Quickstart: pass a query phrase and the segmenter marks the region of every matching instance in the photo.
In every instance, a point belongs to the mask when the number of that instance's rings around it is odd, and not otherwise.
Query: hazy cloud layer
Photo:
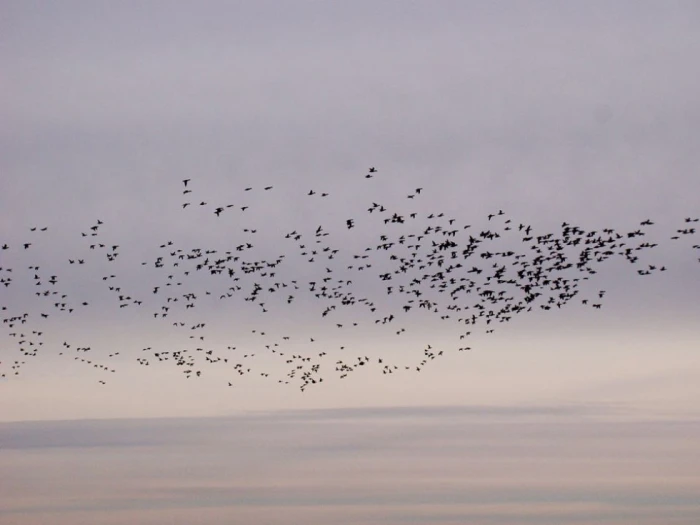
[[[209,419],[88,421],[1,424],[0,464],[8,484],[0,500],[0,514],[16,525],[39,523],[49,515],[53,523],[116,523],[123,518],[142,523],[185,523],[195,515],[199,524],[227,523],[234,519],[271,523],[288,523],[290,519],[307,523],[463,523],[476,520],[494,524],[550,523],[575,524],[596,521],[618,524],[647,523],[691,523],[700,516],[696,494],[700,486],[695,442],[700,436],[698,419],[672,420],[639,419],[623,407],[591,406],[453,407],[315,411]]]

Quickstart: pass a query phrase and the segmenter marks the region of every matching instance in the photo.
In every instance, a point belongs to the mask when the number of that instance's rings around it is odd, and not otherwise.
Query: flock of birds
[[[49,226],[29,227],[26,240],[17,244],[2,243],[0,253],[0,301],[2,325],[11,344],[0,346],[0,377],[18,376],[27,359],[52,351],[96,370],[100,385],[119,369],[117,356],[132,357],[143,367],[166,362],[178,367],[188,379],[205,376],[212,365],[228,372],[227,385],[234,386],[238,377],[248,375],[270,378],[270,371],[255,369],[254,356],[278,360],[284,370],[276,380],[280,384],[296,383],[303,389],[322,382],[329,369],[342,379],[356,370],[379,364],[384,375],[406,370],[418,371],[448,350],[469,351],[469,336],[480,327],[487,333],[521,313],[561,308],[573,300],[599,310],[606,290],[598,290],[587,296],[583,285],[604,261],[623,256],[642,277],[667,270],[661,264],[641,264],[640,254],[659,245],[642,239],[654,222],[645,219],[632,231],[621,233],[611,228],[589,231],[564,222],[559,233],[536,234],[531,225],[513,222],[501,209],[488,215],[482,231],[443,214],[398,209],[373,201],[361,216],[372,223],[370,244],[352,251],[347,242],[334,246],[331,231],[357,229],[360,216],[350,218],[328,230],[322,224],[308,231],[293,230],[282,233],[283,253],[270,257],[255,256],[257,228],[242,228],[242,239],[225,248],[181,247],[171,240],[158,245],[154,258],[139,263],[153,272],[156,280],[131,292],[114,272],[123,248],[104,235],[105,222],[97,220],[78,236],[85,245],[78,254],[50,264],[61,267],[90,268],[99,273],[99,287],[109,296],[109,317],[133,308],[149,321],[180,332],[184,341],[181,346],[135,348],[135,355],[121,351],[100,352],[99,348],[68,342],[48,344],[45,333],[63,323],[71,324],[94,304],[63,284],[62,272],[36,263],[7,266],[14,257],[22,261],[40,246]],[[335,329],[369,334],[370,328],[386,330],[411,342],[410,328],[420,324],[416,315],[430,316],[454,328],[454,348],[439,349],[427,344],[416,363],[398,365],[383,357],[362,355],[349,358],[350,346],[325,343],[323,337]],[[323,329],[321,334],[276,334],[246,326],[252,337],[260,337],[255,347],[209,344],[209,323],[196,315],[231,308],[230,303],[251,307],[273,319],[273,327],[283,307],[292,312],[316,311]],[[228,213],[246,213],[250,205],[216,204],[195,198],[196,183],[186,178],[181,184],[183,214],[197,208],[210,211],[213,221],[226,221]],[[698,218],[686,217],[669,239],[675,241],[695,235]],[[23,279],[37,309],[27,312],[28,297],[10,301],[7,293]],[[326,198],[330,194],[312,189],[304,194],[310,198]],[[417,188],[406,197],[412,202],[420,199],[424,188]],[[364,176],[367,180],[379,175],[374,166]],[[266,252],[281,245],[277,242],[264,245]],[[273,185],[255,191],[272,192]],[[351,312],[349,321],[341,312]]]

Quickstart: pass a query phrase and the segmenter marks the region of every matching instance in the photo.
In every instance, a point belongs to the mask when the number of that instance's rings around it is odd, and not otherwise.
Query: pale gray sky
[[[4,418],[211,414],[255,408],[390,404],[426,380],[415,396],[430,403],[450,403],[466,386],[448,370],[487,378],[489,387],[468,393],[479,401],[511,401],[540,391],[524,384],[556,384],[547,371],[552,367],[571,390],[585,369],[586,382],[666,377],[700,368],[692,343],[697,337],[697,235],[670,242],[669,236],[700,211],[699,70],[694,59],[700,50],[696,2],[483,3],[471,2],[150,2],[145,4],[78,2],[5,2],[0,52],[6,73],[2,110],[2,190],[0,198],[3,268],[13,268],[13,286],[3,290],[3,304],[16,313],[31,312],[44,341],[41,358],[22,358],[24,374],[4,383]],[[588,230],[611,227],[622,232],[635,230],[644,218],[655,220],[646,240],[661,245],[646,263],[668,264],[669,272],[643,280],[627,262],[606,262],[585,289],[591,296],[606,288],[605,310],[591,312],[574,299],[566,309],[518,316],[488,337],[474,333],[468,344],[483,351],[446,358],[445,364],[394,380],[398,392],[381,376],[322,387],[313,395],[242,378],[242,394],[220,393],[227,380],[208,372],[218,386],[193,385],[196,402],[169,402],[182,394],[182,376],[172,367],[137,367],[142,347],[184,348],[169,323],[153,321],[153,286],[168,284],[165,273],[140,265],[166,252],[158,246],[172,239],[174,248],[231,250],[253,240],[252,261],[287,256],[279,279],[320,282],[331,262],[311,268],[283,234],[297,229],[310,243],[319,224],[330,234],[325,243],[339,250],[333,277],[353,280],[357,296],[373,297],[391,312],[403,303],[377,293],[376,281],[345,267],[363,248],[376,246],[387,227],[366,209],[374,201],[417,218],[397,232],[419,234],[430,223],[426,215],[443,211],[459,225],[472,224],[465,236],[494,226],[485,216],[502,208],[515,223],[532,224],[536,234],[559,232],[564,221]],[[264,317],[243,301],[200,300],[187,322],[207,322],[206,344],[257,354],[253,374],[265,372],[272,337],[294,334],[293,352],[318,352],[303,341],[322,336],[324,349],[348,346],[344,359],[385,352],[415,365],[427,343],[451,352],[462,343],[447,340],[444,325],[415,315],[383,334],[361,313],[339,314],[330,325],[321,323],[319,301],[300,294],[293,308],[279,307]],[[62,292],[84,307],[71,316],[40,318],[52,300],[35,296],[34,275],[58,275]],[[98,394],[93,367],[74,361],[76,347],[89,347],[99,361],[120,369]],[[192,293],[226,292],[218,280],[190,276],[185,284]],[[1,365],[11,378],[18,338],[7,337]],[[119,260],[110,262],[87,246],[95,242],[119,246]],[[135,404],[129,396],[159,383],[163,397]],[[118,309],[114,296],[119,293],[147,303],[143,308]],[[523,369],[537,361],[542,368],[515,382],[505,371]],[[620,361],[624,377],[603,371],[596,359]],[[635,366],[624,360],[625,345],[637,348]],[[101,219],[100,238],[80,236]],[[360,328],[333,331],[333,323],[358,322]],[[518,238],[494,246],[523,250]],[[363,178],[370,165],[380,168],[373,180]],[[214,208],[234,203],[216,219]],[[405,198],[418,187],[425,188],[416,199]],[[186,177],[193,194],[181,195]],[[42,401],[61,398],[60,409]],[[59,358],[63,340],[73,346]],[[653,338],[663,341],[665,352],[658,352]],[[357,222],[353,231],[344,226],[349,217]],[[88,258],[84,268],[67,261]],[[327,371],[339,354],[329,352]],[[591,340],[606,351],[590,352]],[[490,358],[494,369],[479,369]]]
[[[3,324],[0,335],[0,449],[0,470],[10,489],[0,490],[0,519],[21,525],[45,523],[229,523],[232,513],[250,523],[476,523],[582,523],[690,525],[698,522],[697,427],[700,396],[698,234],[669,238],[700,214],[700,3],[693,1],[480,2],[462,1],[163,1],[135,2],[17,0],[0,3],[0,58],[3,74],[0,109],[0,242],[0,285]],[[372,298],[381,314],[400,313],[406,296],[385,295],[386,282],[375,279],[391,262],[375,250],[381,235],[421,234],[440,211],[465,229],[457,243],[507,220],[560,236],[563,221],[590,230],[634,231],[645,218],[655,221],[641,240],[659,244],[632,266],[620,257],[604,262],[565,308],[515,315],[489,335],[480,324],[465,341],[455,337],[465,326],[427,315],[417,309],[384,326],[364,310],[340,307],[322,319],[323,302],[299,290],[291,307],[281,295],[265,297],[267,313],[241,297],[218,299],[234,281],[171,265],[174,249],[231,250],[246,261],[270,261],[285,253],[276,281],[352,280],[356,297]],[[301,393],[296,384],[282,385],[291,356],[314,355],[325,381]],[[172,361],[159,363],[152,353],[187,349],[198,358],[203,375],[187,379]],[[380,214],[366,211],[375,202],[416,218],[403,225],[385,225]],[[338,248],[338,258],[307,263],[298,243]],[[534,253],[517,233],[483,249]],[[359,355],[374,360],[340,380],[335,361],[355,362]],[[166,300],[186,293],[197,294],[196,307],[182,312]],[[427,345],[445,354],[414,371]],[[239,274],[244,289],[274,278]],[[205,363],[206,350],[231,359],[227,366]],[[640,277],[635,271],[651,263],[668,271]],[[396,373],[383,375],[379,359],[401,366]],[[580,304],[584,296],[604,303],[599,311]],[[173,309],[167,320],[153,317],[165,303]],[[492,264],[476,255],[463,269]],[[284,238],[293,229],[304,235],[300,242]],[[317,226],[330,234],[315,245]],[[159,255],[167,261],[165,270],[152,267]],[[373,179],[364,178],[370,165],[379,169]],[[252,370],[240,377],[233,363]],[[473,295],[459,306],[475,308]],[[30,313],[25,324],[10,317]],[[234,251],[248,241],[251,252]],[[486,219],[502,208],[505,217]],[[424,298],[440,295],[426,287]]]
[[[537,234],[556,231],[564,220],[588,230],[611,226],[625,233],[652,217],[649,241],[661,243],[650,262],[669,265],[669,272],[643,281],[625,261],[605,263],[587,291],[609,290],[604,314],[574,304],[565,310],[520,316],[486,340],[474,333],[472,347],[499,348],[519,367],[536,360],[524,347],[567,347],[557,359],[572,360],[584,337],[602,340],[614,355],[622,350],[609,333],[636,346],[658,331],[669,349],[636,374],[697,369],[700,363],[684,344],[685,333],[696,335],[698,266],[690,235],[673,244],[668,237],[700,210],[699,70],[694,59],[700,50],[699,10],[695,2],[484,3],[468,2],[150,2],[145,4],[78,2],[5,2],[0,52],[6,73],[2,110],[2,209],[3,267],[14,269],[13,286],[2,291],[11,311],[37,316],[48,308],[35,295],[32,264],[61,279],[62,293],[91,305],[70,316],[39,319],[46,347],[22,369],[34,371],[2,385],[16,392],[3,417],[45,417],[40,399],[76,395],[82,400],[48,412],[67,416],[98,415],[88,405],[97,384],[91,368],[56,356],[63,341],[95,349],[91,355],[121,354],[109,363],[126,371],[111,377],[112,401],[104,414],[139,415],[132,402],[123,403],[126,386],[137,389],[139,372],[128,372],[143,347],[183,345],[145,309],[118,310],[108,284],[146,303],[166,276],[139,264],[154,261],[168,239],[177,247],[226,250],[254,239],[253,260],[290,256],[279,271],[287,280],[320,281],[329,263],[312,268],[291,250],[284,234],[294,230],[311,236],[319,224],[329,233],[328,244],[340,250],[334,278],[354,279],[358,297],[376,291],[376,284],[344,268],[353,253],[377,244],[384,225],[366,210],[373,201],[418,217],[400,232],[419,234],[430,222],[425,216],[441,211],[477,232],[493,225],[485,216],[501,208],[516,223],[532,224]],[[294,334],[298,339],[324,335],[326,347],[355,344],[355,356],[383,350],[419,358],[426,343],[446,344],[443,328],[413,316],[406,338],[381,337],[370,327],[334,332],[319,322],[319,301],[301,296],[294,306],[260,317],[244,302],[201,301],[188,322],[208,322],[207,342],[259,349],[263,346],[251,330]],[[213,391],[197,395],[199,412],[280,406],[275,393],[224,404]],[[119,261],[98,263],[81,235],[101,219],[100,243],[119,246]],[[345,385],[363,405],[391,398],[381,377]],[[440,370],[420,396],[447,403],[462,384],[432,396],[447,374]],[[333,405],[332,385],[321,393],[292,398],[291,406]],[[165,392],[176,389],[181,376],[147,369]],[[209,280],[189,277],[190,292],[226,291]],[[179,413],[163,400],[145,412]],[[70,259],[89,258],[85,269],[69,265]],[[5,372],[15,358],[8,349],[2,359]],[[363,178],[369,166],[380,167],[375,179]],[[508,391],[508,384],[494,381],[493,393]],[[212,209],[233,203],[217,220]],[[36,399],[18,411],[15,399]],[[596,364],[571,369],[570,379]],[[416,187],[425,188],[418,199],[407,200]],[[460,355],[460,370],[476,365]],[[185,177],[194,193],[181,195]],[[390,298],[384,305],[398,310],[402,304]],[[346,230],[346,219],[356,219],[356,229]],[[354,313],[334,322],[359,321]],[[477,399],[493,400],[483,390]]]

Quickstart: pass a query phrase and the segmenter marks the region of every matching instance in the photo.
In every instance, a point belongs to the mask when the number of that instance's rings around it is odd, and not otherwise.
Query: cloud
[[[57,523],[67,523],[79,516],[103,525],[116,516],[142,522],[178,513],[175,523],[196,512],[202,523],[220,523],[225,515],[245,516],[250,521],[283,522],[291,517],[311,523],[343,524],[343,515],[365,522],[404,523],[449,523],[480,518],[494,524],[547,522],[568,523],[597,520],[620,524],[643,523],[643,517],[682,516],[690,520],[699,515],[693,446],[700,428],[698,419],[658,420],[619,419],[630,415],[612,406],[544,406],[534,407],[404,407],[376,409],[318,410],[212,418],[8,423],[0,425],[4,454],[0,456],[0,466],[11,484],[0,500],[0,511],[22,525],[51,512]]]

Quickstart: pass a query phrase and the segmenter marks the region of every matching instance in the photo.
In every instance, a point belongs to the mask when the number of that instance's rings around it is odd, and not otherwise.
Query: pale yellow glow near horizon
[[[342,407],[456,405],[502,405],[588,403],[622,403],[648,410],[670,413],[695,412],[700,401],[700,360],[693,332],[674,333],[673,344],[663,332],[638,336],[628,334],[576,334],[566,341],[559,335],[541,335],[536,338],[495,337],[489,341],[484,339],[470,352],[449,352],[428,364],[419,372],[401,370],[391,375],[382,375],[379,365],[356,371],[343,381],[329,370],[324,383],[301,392],[296,386],[276,384],[276,378],[245,377],[231,388],[226,386],[228,376],[215,366],[201,378],[185,379],[174,366],[144,366],[122,364],[118,373],[109,375],[107,386],[96,382],[105,376],[53,361],[40,363],[26,369],[25,376],[1,383],[0,421],[103,418],[218,416],[251,411]],[[376,349],[356,345],[358,354],[377,355]],[[268,363],[264,358],[250,363],[251,368],[263,369]],[[331,354],[325,366],[332,367],[334,358]],[[389,355],[398,349],[382,349]]]

